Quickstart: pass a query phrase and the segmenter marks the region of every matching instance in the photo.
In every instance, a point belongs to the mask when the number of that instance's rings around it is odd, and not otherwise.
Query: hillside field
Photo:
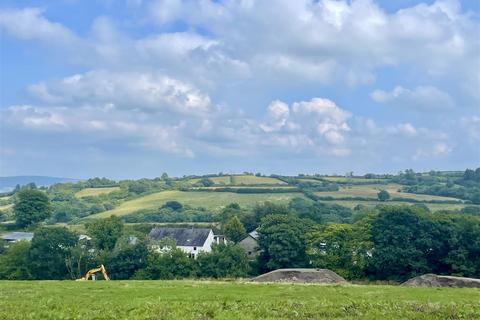
[[[390,194],[391,198],[399,197],[412,199],[422,201],[429,201],[433,200],[446,201],[455,201],[460,203],[463,202],[459,199],[448,197],[429,195],[417,194],[401,192],[397,191],[403,186],[393,183],[382,185],[380,184],[364,185],[342,186],[338,191],[332,192],[317,192],[316,194],[319,196],[327,196],[335,198],[350,197],[354,197],[377,198],[377,195],[380,190],[387,190]]]
[[[480,319],[480,291],[475,289],[433,288],[409,288],[394,286],[360,285],[345,285],[257,284],[240,282],[181,281],[105,281],[89,282],[61,281],[0,281],[0,318],[12,320],[29,319],[208,319]]]
[[[224,176],[209,177],[210,181],[211,179],[215,184],[222,185],[260,185],[264,184],[273,185],[286,185],[285,182],[275,178],[269,177],[260,177],[249,175],[228,175]],[[192,179],[191,182],[194,183],[198,182],[201,179]]]
[[[244,208],[253,207],[256,203],[266,201],[272,201],[278,203],[288,203],[293,197],[303,197],[301,193],[270,193],[248,194],[242,194],[227,192],[202,192],[166,191],[162,191],[128,201],[123,203],[115,209],[89,216],[89,218],[104,218],[113,215],[121,216],[126,215],[141,209],[159,208],[167,201],[175,200],[187,205],[194,207],[204,207],[210,210],[217,211],[229,204],[235,202]]]
[[[114,191],[120,190],[120,188],[118,187],[104,187],[100,188],[86,188],[79,191],[74,195],[79,198],[90,196],[97,196],[102,194],[106,194],[110,193]]]
[[[374,207],[378,205],[384,204],[391,205],[414,205],[418,203],[399,201],[386,201],[388,202],[373,201],[337,200],[333,200],[331,201],[324,201],[327,203],[333,203],[353,209],[358,205],[363,205],[369,207]],[[424,203],[431,211],[446,210],[460,210],[464,208],[466,204],[457,203],[459,204],[452,204],[448,203],[444,204],[440,203]]]

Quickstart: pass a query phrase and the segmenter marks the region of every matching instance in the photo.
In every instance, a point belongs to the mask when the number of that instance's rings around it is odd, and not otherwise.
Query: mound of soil
[[[448,287],[471,288],[480,288],[480,279],[450,276],[444,276],[432,274],[426,274],[411,279],[403,283],[402,286],[419,287]]]
[[[334,272],[330,270],[326,269],[279,269],[266,273],[255,278],[251,281],[258,282],[282,282],[305,283],[339,284],[346,284],[348,283],[345,279]]]

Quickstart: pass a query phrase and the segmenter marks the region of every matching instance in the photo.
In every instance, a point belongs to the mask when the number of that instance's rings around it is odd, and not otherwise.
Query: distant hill
[[[77,179],[65,178],[54,177],[44,176],[10,176],[6,177],[0,177],[0,192],[7,192],[14,189],[16,185],[25,185],[29,183],[34,183],[38,186],[49,186],[57,183],[72,182],[78,181]]]

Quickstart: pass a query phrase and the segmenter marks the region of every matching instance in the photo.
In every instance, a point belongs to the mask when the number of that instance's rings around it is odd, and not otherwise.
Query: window
[[[197,249],[197,247],[194,247],[193,250],[196,251]]]

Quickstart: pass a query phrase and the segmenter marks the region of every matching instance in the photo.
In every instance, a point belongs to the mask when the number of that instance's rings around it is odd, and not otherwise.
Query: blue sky
[[[79,178],[102,176],[117,178],[155,177],[166,171],[172,175],[253,171],[267,174],[396,172],[408,168],[419,170],[449,170],[480,166],[480,2],[449,0],[426,1],[334,0],[265,1],[253,0],[157,0],[49,1],[4,1],[0,5],[1,58],[0,99],[0,175],[46,175]]]

